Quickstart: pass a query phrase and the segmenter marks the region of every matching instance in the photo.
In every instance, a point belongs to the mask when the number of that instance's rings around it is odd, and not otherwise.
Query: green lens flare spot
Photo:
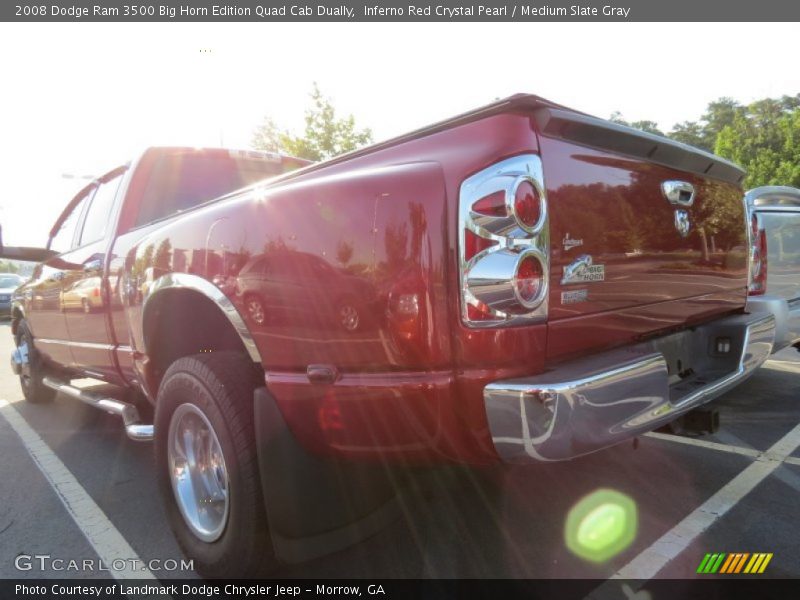
[[[617,491],[608,489],[599,489],[581,499],[568,513],[565,530],[566,544],[570,551],[580,558],[593,562],[604,562],[615,556],[627,548],[635,539],[638,528],[638,516],[635,502],[629,497]]]
[[[624,534],[625,524],[625,511],[621,506],[611,503],[604,503],[594,509],[584,517],[578,527],[576,538],[579,545],[593,552],[601,551],[612,542],[618,539]]]

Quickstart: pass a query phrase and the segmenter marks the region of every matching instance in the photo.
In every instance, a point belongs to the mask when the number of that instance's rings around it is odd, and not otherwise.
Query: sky
[[[371,127],[377,142],[518,92],[529,92],[603,118],[618,110],[628,120],[650,119],[667,131],[676,123],[699,118],[709,101],[728,95],[742,102],[800,92],[800,71],[788,63],[796,54],[796,24],[509,23],[245,23],[223,24],[167,23],[1,23],[0,30],[0,173],[3,182],[0,215],[5,245],[44,245],[49,229],[72,195],[86,183],[80,176],[99,175],[132,158],[139,149],[151,145],[221,146],[248,149],[253,130],[267,114],[282,126],[300,131],[314,80],[342,114],[353,113],[359,125]]]

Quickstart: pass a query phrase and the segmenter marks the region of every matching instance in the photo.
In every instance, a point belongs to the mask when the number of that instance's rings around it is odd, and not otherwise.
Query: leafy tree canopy
[[[657,123],[649,120],[643,120],[631,122],[626,121],[622,116],[620,112],[616,111],[610,116],[609,120],[616,123],[651,133],[664,136],[664,134],[658,127]]]
[[[750,188],[766,185],[786,185],[800,187],[800,93],[793,96],[785,95],[779,98],[765,98],[744,106],[731,98],[726,97],[710,102],[700,119],[676,124],[666,136],[679,141],[715,153],[740,165],[748,172],[744,187]],[[649,121],[626,122],[618,111],[611,115],[610,120],[653,133],[665,135],[659,131],[655,122]]]
[[[260,126],[255,130],[252,140],[252,145],[256,149],[280,153],[316,161],[324,160],[356,149],[372,142],[372,131],[368,128],[358,128],[352,115],[339,118],[330,99],[324,96],[315,82],[311,94],[311,106],[305,111],[305,129],[302,135],[297,135],[278,126],[273,119],[266,117]]]

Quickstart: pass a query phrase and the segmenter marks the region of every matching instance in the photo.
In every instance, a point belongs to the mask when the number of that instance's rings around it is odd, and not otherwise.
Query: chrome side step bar
[[[127,436],[134,441],[151,441],[154,436],[154,425],[143,423],[137,409],[134,405],[111,398],[99,396],[58,380],[52,377],[45,376],[42,383],[46,386],[96,408],[121,417],[124,423]]]

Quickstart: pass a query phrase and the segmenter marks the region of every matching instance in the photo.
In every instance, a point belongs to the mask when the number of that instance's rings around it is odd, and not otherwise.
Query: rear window
[[[264,179],[278,175],[290,170],[278,158],[224,151],[189,151],[164,154],[157,159],[141,200],[139,212],[135,225],[140,226],[191,208],[208,201]]]

